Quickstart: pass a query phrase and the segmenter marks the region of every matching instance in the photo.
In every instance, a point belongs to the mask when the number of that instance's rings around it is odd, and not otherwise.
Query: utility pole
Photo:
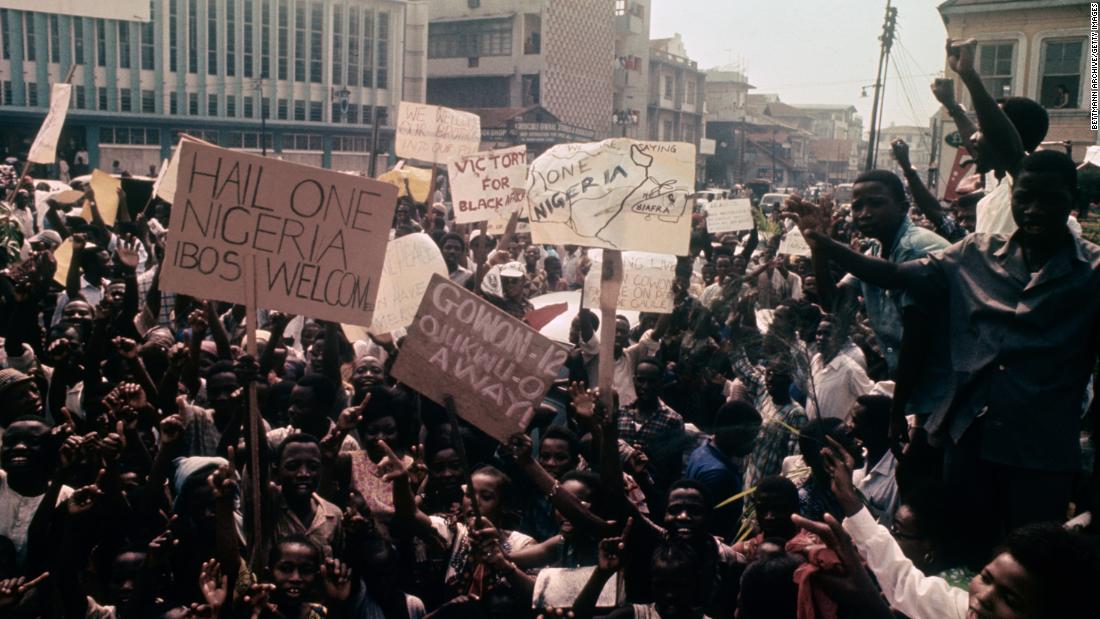
[[[885,84],[885,76],[887,68],[887,63],[894,39],[897,16],[897,8],[891,6],[891,0],[887,0],[887,4],[883,32],[879,39],[881,43],[878,70],[876,75],[875,90],[870,127],[866,166],[866,171],[874,168],[877,152],[880,117],[880,104],[883,99],[883,92]]]

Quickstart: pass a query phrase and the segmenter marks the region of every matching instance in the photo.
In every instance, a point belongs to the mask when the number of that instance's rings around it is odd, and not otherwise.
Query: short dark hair
[[[484,475],[497,481],[498,485],[498,493],[502,505],[507,506],[511,496],[512,484],[512,478],[492,465],[484,465],[474,470],[471,474],[471,480],[474,475]]]
[[[559,424],[554,424],[547,428],[542,434],[540,438],[540,444],[547,439],[553,439],[565,441],[568,445],[573,460],[577,460],[581,454],[581,444],[579,439],[575,433],[565,425]]]
[[[760,425],[762,422],[762,417],[755,407],[744,401],[735,399],[725,403],[719,408],[715,414],[714,423],[715,429],[719,428],[744,425]]]
[[[234,362],[225,359],[214,362],[207,370],[206,377],[208,380],[213,377],[219,374],[227,373],[235,375]]]
[[[298,380],[296,386],[313,388],[314,396],[327,413],[331,413],[335,405],[337,399],[339,387],[331,380],[326,376],[319,374],[313,374],[305,376]]]
[[[440,238],[439,243],[439,247],[441,248],[445,245],[447,241],[457,241],[465,250],[466,244],[464,237],[456,233],[450,232],[445,234]]]
[[[874,169],[862,173],[856,177],[853,185],[861,183],[872,182],[882,183],[888,190],[892,198],[900,204],[907,205],[908,201],[904,184],[898,176],[891,171],[880,169]]]
[[[1024,172],[1041,173],[1056,174],[1075,197],[1078,193],[1077,182],[1077,171],[1075,163],[1068,155],[1056,150],[1041,150],[1024,157],[1021,161],[1019,172],[1021,176]]]
[[[1049,128],[1049,114],[1041,104],[1031,99],[1024,97],[1007,97],[1000,101],[1003,111],[1015,127],[1020,137],[1025,151],[1032,152],[1037,148],[1045,138]]]
[[[681,478],[672,484],[669,488],[669,496],[674,491],[678,489],[686,489],[695,491],[699,493],[708,509],[712,508],[714,504],[711,494],[705,485],[698,481],[693,479]]]
[[[281,559],[281,546],[289,544],[296,544],[308,547],[315,553],[319,567],[325,558],[323,550],[310,538],[303,534],[295,533],[284,537],[279,538],[271,547],[269,559],[269,565],[272,569],[276,563]]]
[[[1038,590],[1036,600],[1041,609],[1037,617],[1045,618],[1088,616],[1095,612],[1093,587],[1100,577],[1100,553],[1096,540],[1066,529],[1054,522],[1027,525],[1011,532],[1000,550],[1007,553],[1025,569]]]
[[[856,402],[870,413],[872,418],[878,423],[888,424],[889,419],[893,403],[893,399],[889,396],[877,394],[869,394],[857,397]]]
[[[316,445],[320,450],[320,442],[318,438],[311,434],[298,432],[290,434],[279,444],[275,451],[275,456],[273,461],[277,466],[281,461],[284,453],[288,445],[293,443],[300,444],[311,444]]]
[[[787,478],[780,475],[773,475],[762,478],[758,483],[754,492],[755,498],[765,494],[775,497],[785,506],[791,507],[793,511],[798,511],[799,501],[797,488],[793,482]]]
[[[824,471],[824,461],[820,451],[827,443],[826,436],[832,437],[843,444],[843,420],[836,418],[818,418],[810,421],[800,429],[798,441],[800,451],[806,464],[815,473],[819,474]]]
[[[740,580],[739,615],[742,619],[776,618],[785,619],[795,619],[798,615],[798,587],[793,577],[795,572],[803,562],[795,555],[785,553],[765,554],[746,568]]]

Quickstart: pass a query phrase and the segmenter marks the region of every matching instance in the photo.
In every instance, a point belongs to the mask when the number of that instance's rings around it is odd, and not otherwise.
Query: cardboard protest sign
[[[576,568],[542,568],[539,572],[534,586],[532,608],[538,609],[551,608],[572,608],[580,594],[596,569],[596,565]],[[625,583],[620,572],[605,583],[596,603],[596,608],[614,608],[620,605],[625,598]]]
[[[390,170],[378,176],[377,180],[392,184],[398,188],[398,197],[410,196],[416,202],[424,203],[428,201],[432,180],[431,169],[406,166]]]
[[[543,399],[566,359],[569,349],[566,345],[549,340],[523,323],[440,275],[434,275],[392,370],[392,376],[437,403],[443,403],[445,394],[453,396],[459,415],[498,440],[507,441],[512,434],[525,430],[534,414],[534,409]]]
[[[710,203],[706,206],[707,225],[707,231],[713,234],[751,230],[754,226],[754,221],[750,199],[746,198],[729,200],[717,200]]]
[[[390,227],[394,213],[396,189],[391,185],[372,180],[205,145],[187,140],[180,145],[179,173],[161,276],[161,288],[202,298],[244,304],[247,285],[245,271],[253,265],[257,306],[337,322],[369,324],[374,310]]]
[[[56,151],[57,143],[67,115],[72,91],[71,83],[56,83],[51,86],[50,103],[49,110],[28,153],[27,160],[34,163],[51,164],[56,161]]]
[[[794,226],[786,233],[780,243],[777,253],[796,256],[811,256],[811,250],[804,238],[798,227]]]
[[[120,180],[101,170],[96,169],[92,172],[90,184],[94,194],[96,206],[100,216],[106,225],[113,226],[116,220],[119,206],[119,197],[118,190],[122,185]],[[90,223],[93,219],[91,206],[85,201],[81,217]]]
[[[63,240],[60,246],[55,249],[53,254],[56,264],[56,268],[54,276],[54,281],[60,285],[65,286],[73,255],[73,247],[72,236]]]
[[[611,249],[645,251],[673,255],[687,255],[689,248],[692,209],[687,198],[695,189],[695,148],[687,143],[647,142],[618,138],[596,143],[556,145],[537,158],[530,166],[528,180],[528,211],[534,243],[578,245]]]
[[[174,202],[174,196],[176,188],[177,178],[182,145],[186,141],[196,142],[210,146],[215,147],[215,145],[181,133],[179,141],[166,167],[164,167],[158,175],[155,185],[155,195],[160,198],[170,203]]]
[[[676,257],[645,252],[622,252],[623,276],[616,308],[644,312],[671,313],[674,308],[672,288],[675,277]],[[584,307],[598,310],[600,301],[602,262],[602,250],[593,250],[588,253],[593,263],[584,281]]]
[[[473,153],[478,151],[481,137],[480,118],[475,114],[438,106],[420,104],[402,101],[399,106],[396,130],[395,153],[400,157],[434,163],[445,163],[454,158]]]
[[[377,334],[386,333],[406,327],[411,323],[433,274],[448,275],[448,271],[440,251],[434,240],[426,233],[415,233],[390,241],[387,248],[373,318],[370,324],[370,331]]]
[[[455,222],[461,224],[503,219],[506,223],[512,213],[526,205],[526,190],[527,170],[526,145],[506,149],[486,151],[451,159],[448,168]]]

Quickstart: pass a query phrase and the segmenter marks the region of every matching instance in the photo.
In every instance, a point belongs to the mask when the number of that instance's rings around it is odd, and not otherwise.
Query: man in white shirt
[[[846,336],[838,343],[839,335],[833,333],[833,323],[823,319],[818,326],[817,341],[820,352],[813,355],[810,365],[812,382],[809,386],[811,391],[807,399],[807,412],[810,418],[821,417],[845,418],[852,410],[858,397],[870,393],[875,384],[867,375],[865,364],[861,365],[857,359],[862,358],[862,353]]]
[[[647,330],[636,344],[630,344],[629,340],[630,326],[629,322],[623,315],[616,318],[616,337],[614,345],[615,369],[613,384],[619,396],[620,407],[625,407],[637,400],[634,385],[634,372],[639,361],[655,354],[660,346],[660,340],[668,320],[668,315],[662,315],[654,329]],[[590,338],[585,341],[582,334],[576,343],[579,347],[588,377],[589,385],[598,385],[598,359],[600,348],[598,328],[593,328]]]
[[[896,475],[897,462],[889,447],[889,422],[892,398],[882,395],[867,395],[859,398],[847,421],[852,434],[864,452],[864,467],[853,472],[853,484],[862,495],[875,518],[886,527],[891,526],[898,506],[899,496]]]

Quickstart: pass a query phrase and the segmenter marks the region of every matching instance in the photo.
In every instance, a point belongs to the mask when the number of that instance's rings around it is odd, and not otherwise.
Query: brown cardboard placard
[[[202,298],[244,304],[244,263],[254,259],[258,307],[351,324],[370,324],[396,201],[396,187],[378,181],[229,150],[184,140],[161,279],[163,289]]]
[[[567,357],[568,347],[547,338],[481,298],[437,274],[431,280],[392,371],[393,377],[441,405],[447,395],[453,396],[459,415],[498,440],[507,441],[512,434],[525,430],[533,415],[534,408],[542,401]]]

